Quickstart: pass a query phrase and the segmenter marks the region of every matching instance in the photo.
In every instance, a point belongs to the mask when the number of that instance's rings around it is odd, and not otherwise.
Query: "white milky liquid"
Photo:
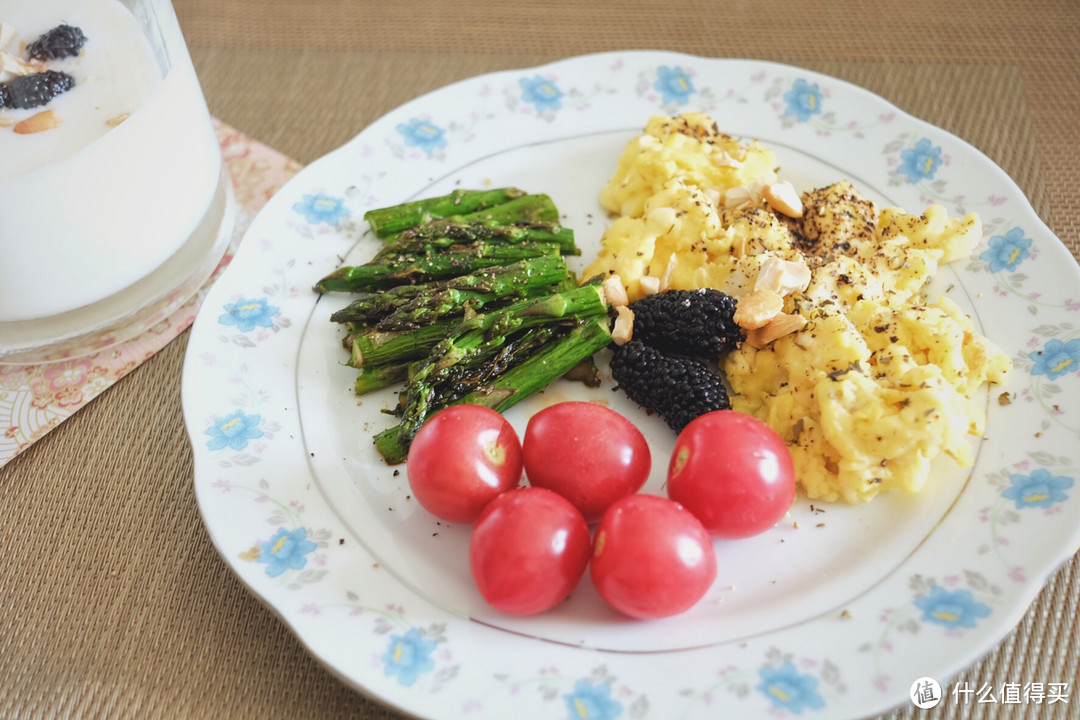
[[[86,306],[123,290],[159,266],[183,245],[206,214],[221,174],[221,157],[198,81],[173,16],[157,24],[136,17],[118,0],[0,0],[0,21],[15,29],[18,39],[2,49],[25,58],[23,46],[62,22],[80,27],[88,39],[79,57],[49,62],[46,66],[73,75],[75,86],[45,106],[28,110],[0,109],[0,227],[0,322],[43,318]],[[52,110],[62,121],[58,127],[35,134],[16,134],[10,124],[44,110]],[[147,38],[148,27],[158,34],[168,53],[156,51]],[[152,10],[173,12],[168,2],[150,2]]]

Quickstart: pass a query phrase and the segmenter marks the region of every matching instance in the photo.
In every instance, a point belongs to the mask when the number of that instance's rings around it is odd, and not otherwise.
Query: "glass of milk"
[[[0,87],[0,144],[0,363],[14,364],[58,360],[95,352],[147,330],[192,297],[217,267],[231,237],[234,212],[230,185],[206,104],[170,0],[0,0]],[[62,72],[72,79],[71,87],[40,106],[20,107],[37,101],[15,91],[16,77],[45,71]],[[32,57],[34,42],[61,24],[77,28],[86,40],[71,56],[43,59]]]

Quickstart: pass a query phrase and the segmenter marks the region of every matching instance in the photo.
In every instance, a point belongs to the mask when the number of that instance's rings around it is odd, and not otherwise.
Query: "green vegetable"
[[[479,242],[502,243],[554,243],[560,245],[560,252],[565,255],[579,255],[580,251],[576,244],[573,230],[548,222],[523,223],[509,225],[493,220],[479,220],[471,222],[451,222],[423,225],[406,231],[394,237],[387,239],[383,248],[372,259],[379,260],[401,253],[429,252],[457,245]]]
[[[588,285],[535,300],[520,301],[503,310],[478,315],[462,323],[451,336],[437,344],[412,373],[406,386],[401,439],[407,445],[435,407],[445,404],[439,400],[436,390],[439,383],[454,365],[473,356],[488,353],[504,344],[508,336],[517,331],[550,323],[555,320],[579,320],[592,316],[606,316],[608,306],[601,286]]]
[[[335,291],[358,292],[389,288],[397,285],[426,283],[472,273],[485,268],[510,264],[523,259],[551,255],[559,255],[559,246],[551,243],[522,243],[509,245],[486,243],[476,243],[471,245],[454,246],[438,252],[411,254],[407,253],[357,266],[344,266],[327,275],[314,286],[315,291],[322,293]]]
[[[579,323],[559,339],[548,344],[529,358],[473,391],[455,400],[450,404],[479,404],[502,412],[544,388],[611,342],[611,337],[606,317],[597,317]],[[407,443],[403,442],[400,424],[375,435],[374,440],[377,449],[388,464],[397,464],[405,461],[408,450]]]
[[[375,326],[381,330],[407,329],[453,314],[464,314],[466,306],[475,310],[499,299],[527,297],[530,293],[541,291],[567,279],[571,274],[563,260],[557,256],[542,256],[525,260],[509,265],[486,268],[478,272],[428,284],[399,286],[355,300],[331,316],[332,322],[346,322]]]
[[[407,380],[410,365],[409,361],[402,361],[377,365],[361,367],[354,384],[355,394],[361,396]]]
[[[550,197],[544,194],[532,194],[521,196],[498,205],[477,210],[467,214],[447,217],[449,221],[466,223],[478,221],[492,221],[505,224],[524,222],[556,222],[559,218],[558,210]]]
[[[384,245],[367,264],[338,268],[313,286],[316,292],[348,292],[364,294],[333,314],[331,320],[345,325],[349,364],[359,370],[354,389],[359,396],[403,382],[398,407],[391,413],[400,416],[398,425],[376,436],[376,446],[389,463],[404,461],[412,439],[431,413],[457,402],[471,402],[502,411],[574,370],[586,381],[599,377],[591,355],[610,342],[607,303],[600,283],[591,281],[579,287],[562,255],[579,254],[573,231],[558,224],[559,214],[550,196],[505,188],[482,191],[462,191],[370,211],[364,216]]]
[[[347,340],[350,353],[348,365],[356,368],[420,358],[425,355],[460,324],[460,319],[450,318],[409,330],[384,332],[372,329],[365,330],[351,336]]]
[[[377,237],[383,238],[432,221],[437,219],[480,211],[525,195],[523,191],[513,188],[501,188],[481,191],[467,190],[456,190],[449,194],[400,204],[368,211],[364,216]]]

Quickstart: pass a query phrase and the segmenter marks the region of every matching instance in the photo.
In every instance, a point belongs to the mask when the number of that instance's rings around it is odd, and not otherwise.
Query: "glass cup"
[[[7,88],[0,96],[0,295],[0,364],[49,362],[94,353],[146,330],[189,300],[214,272],[231,239],[236,209],[212,122],[170,0],[0,0],[0,86]],[[49,72],[69,75],[73,86],[49,99],[27,91],[27,79],[63,78]],[[79,29],[51,33],[60,24]]]

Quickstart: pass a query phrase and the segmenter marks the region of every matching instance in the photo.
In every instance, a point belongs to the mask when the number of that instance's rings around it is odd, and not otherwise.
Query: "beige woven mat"
[[[752,57],[789,62],[853,81],[973,143],[1008,172],[1075,256],[1080,248],[1077,119],[1080,115],[1080,4],[1073,0],[1016,3],[999,0],[956,2],[689,2],[673,3],[377,2],[253,0],[175,0],[213,114],[304,163],[334,149],[377,117],[415,95],[478,73],[535,64],[585,52],[631,48],[662,48],[706,55]],[[192,487],[192,461],[180,409],[180,378],[186,340],[184,335],[0,471],[0,717],[401,718],[347,688],[315,662],[280,622],[242,587],[216,554],[200,522]],[[1075,559],[1054,576],[1013,632],[988,656],[955,679],[973,684],[1062,680],[1071,683],[1071,704],[999,706],[943,704],[931,714],[938,718],[1078,718],[1080,562]],[[886,716],[891,720],[922,717],[910,708]]]

